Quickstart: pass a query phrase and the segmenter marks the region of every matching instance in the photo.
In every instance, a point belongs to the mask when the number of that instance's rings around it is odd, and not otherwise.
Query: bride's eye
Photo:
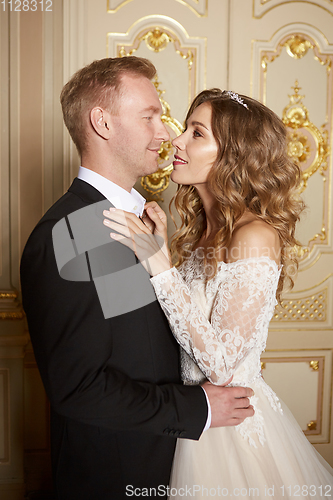
[[[194,130],[193,135],[195,138],[198,137],[202,137],[202,135],[198,130]]]

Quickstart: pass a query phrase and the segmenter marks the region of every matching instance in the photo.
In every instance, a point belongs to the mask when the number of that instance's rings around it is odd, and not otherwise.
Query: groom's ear
[[[98,135],[107,141],[110,137],[110,126],[111,116],[109,112],[99,107],[94,107],[90,112],[90,121],[93,128]]]

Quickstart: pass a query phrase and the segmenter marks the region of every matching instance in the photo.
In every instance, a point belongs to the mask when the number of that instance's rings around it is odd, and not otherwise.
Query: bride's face
[[[218,151],[218,147],[212,132],[211,123],[212,112],[210,104],[204,103],[197,107],[187,121],[185,133],[173,140],[172,144],[177,150],[175,154],[173,163],[174,169],[171,174],[172,181],[179,184],[188,185],[199,186],[206,183],[209,172],[216,159]]]

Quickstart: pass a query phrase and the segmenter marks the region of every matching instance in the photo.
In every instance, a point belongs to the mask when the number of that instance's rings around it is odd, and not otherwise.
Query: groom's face
[[[116,115],[113,115],[113,135],[111,145],[113,159],[124,174],[133,176],[134,183],[140,177],[154,173],[158,167],[159,150],[163,141],[169,140],[169,135],[161,119],[162,109],[155,87],[150,80],[143,76],[123,75]]]

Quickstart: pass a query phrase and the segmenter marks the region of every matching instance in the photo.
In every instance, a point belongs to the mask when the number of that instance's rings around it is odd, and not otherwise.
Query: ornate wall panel
[[[315,0],[253,0],[253,16],[256,18],[260,18],[264,16],[268,12],[276,7],[290,3],[300,3],[307,4],[305,3],[313,4],[325,10],[333,15],[333,6],[331,0]]]
[[[330,142],[332,131],[332,114],[333,74],[332,70],[333,56],[333,45],[329,44],[323,35],[310,25],[287,25],[277,32],[269,42],[253,41],[254,65],[260,71],[255,73],[256,89],[259,98],[281,116],[289,131],[289,154],[299,165],[303,173],[302,196],[308,208],[298,227],[298,237],[303,246],[298,250],[301,257],[300,270],[307,268],[315,263],[323,252],[332,252],[332,245],[329,224],[331,205],[330,197],[332,177],[331,147]],[[277,94],[273,82],[282,74],[286,76],[279,82],[279,90]]]
[[[330,443],[330,426],[332,407],[332,358],[333,352],[331,348],[326,350],[305,350],[278,352],[265,352],[262,357],[262,371],[264,379],[275,391],[292,412],[301,427],[312,443]],[[306,398],[301,390],[306,387]]]
[[[166,89],[165,98],[170,105],[173,113],[177,113],[176,117],[181,120],[185,115],[188,105],[199,90],[205,87],[205,64],[206,38],[190,37],[182,25],[173,19],[166,16],[147,16],[137,21],[126,33],[108,33],[107,57],[122,57],[126,55],[134,55],[149,58],[156,66],[158,73],[158,77],[162,87]],[[183,82],[187,82],[185,88]]]
[[[174,0],[186,6],[199,17],[206,17],[208,12],[208,0]],[[133,0],[108,0],[107,8],[109,13],[116,13],[119,9]]]
[[[190,37],[181,24],[166,16],[148,16],[139,20],[125,33],[108,33],[108,56],[115,57],[123,57],[134,55],[148,58],[154,63],[157,69],[157,76],[154,82],[159,94],[163,109],[163,114],[162,118],[170,134],[170,140],[163,144],[160,151],[159,170],[154,174],[143,178],[140,185],[136,186],[148,200],[154,199],[161,202],[169,201],[177,188],[173,185],[171,191],[165,192],[169,185],[169,177],[172,170],[172,159],[174,150],[170,141],[182,132],[182,123],[188,107],[199,89],[205,88],[205,82],[206,38]],[[170,73],[170,68],[174,69]]]

